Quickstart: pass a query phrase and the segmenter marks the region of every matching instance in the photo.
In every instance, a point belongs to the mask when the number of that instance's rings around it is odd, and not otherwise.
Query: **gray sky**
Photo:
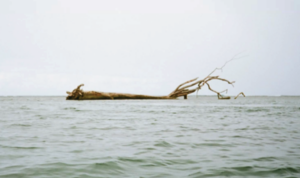
[[[222,72],[215,73],[222,77],[237,82],[234,87],[222,82],[212,82],[211,86],[217,90],[229,89],[229,95],[235,95],[242,91],[247,95],[300,95],[300,81],[299,77],[300,57],[300,0],[153,0],[149,1],[135,0],[35,0],[0,0],[0,95],[65,95],[65,91],[72,91],[78,84],[85,83],[84,90],[136,93],[159,95],[168,94],[184,81],[197,77],[204,78],[215,68],[221,66],[236,54],[243,51],[243,55],[250,56],[230,62]],[[214,94],[205,88],[199,94]]]

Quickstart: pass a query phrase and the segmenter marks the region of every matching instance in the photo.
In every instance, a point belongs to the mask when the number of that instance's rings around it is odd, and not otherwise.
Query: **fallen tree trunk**
[[[80,87],[76,89],[75,88],[75,93],[74,90],[71,94],[71,92],[66,92],[70,95],[67,98],[67,100],[105,100],[124,99],[173,99],[166,96],[153,96],[136,94],[118,93],[103,92],[91,91],[84,91],[80,90]],[[84,84],[80,85],[80,86],[84,86],[82,85]]]
[[[182,96],[186,99],[187,99],[187,95],[199,90],[205,85],[207,85],[209,90],[210,90],[214,92],[218,95],[218,99],[230,99],[230,97],[219,94],[228,90],[221,91],[223,92],[218,92],[212,89],[208,83],[209,81],[214,80],[218,80],[225,81],[229,84],[233,85],[234,81],[232,82],[229,81],[225,79],[220,78],[217,76],[209,76],[204,79],[200,80],[196,78],[186,82],[180,85],[172,92],[169,95],[165,96],[153,96],[136,94],[118,93],[103,92],[91,91],[84,91],[80,89],[84,84],[79,85],[78,87],[71,92],[67,92],[68,95],[66,99],[69,100],[104,100],[125,99],[175,99]],[[192,83],[188,85],[185,85],[189,83]],[[189,88],[192,87],[195,86],[195,88]]]
[[[221,93],[229,91],[227,89],[223,91],[219,92],[216,91],[211,88],[208,82],[212,80],[217,80],[224,81],[233,86],[234,81],[231,82],[226,79],[220,78],[218,77],[220,76],[210,76],[217,70],[222,70],[223,67],[229,62],[237,58],[232,58],[232,59],[226,62],[221,68],[217,68],[211,72],[208,76],[203,79],[199,80],[196,78],[188,81],[181,84],[172,92],[169,95],[165,96],[153,96],[136,94],[116,93],[105,92],[89,91],[84,91],[80,89],[84,84],[79,85],[78,87],[71,92],[67,92],[68,95],[66,99],[69,100],[103,100],[126,99],[175,99],[182,96],[186,99],[187,99],[187,95],[188,95],[197,91],[197,92],[205,85],[207,85],[208,89],[217,94],[219,100],[220,99],[230,99],[230,97],[221,95]]]

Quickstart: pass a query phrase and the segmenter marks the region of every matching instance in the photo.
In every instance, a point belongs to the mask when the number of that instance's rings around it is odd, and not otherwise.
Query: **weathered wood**
[[[241,92],[233,99],[236,99],[240,96],[238,95],[243,95],[245,98],[245,94],[242,92]]]
[[[187,95],[188,95],[195,92],[196,90],[197,92],[205,85],[207,85],[209,89],[210,90],[218,95],[218,99],[230,99],[230,97],[221,95],[221,93],[225,92],[226,91],[227,93],[227,89],[223,91],[219,92],[216,91],[211,88],[208,82],[212,80],[217,80],[224,81],[233,86],[234,81],[230,82],[229,80],[221,78],[218,77],[220,76],[210,76],[217,70],[222,70],[225,65],[229,62],[235,59],[236,58],[232,58],[231,60],[226,62],[221,68],[217,68],[212,71],[208,76],[203,79],[199,80],[196,78],[185,82],[181,84],[172,92],[169,95],[165,96],[153,96],[137,94],[117,93],[104,92],[90,91],[84,91],[80,89],[80,88],[85,85],[81,84],[75,89],[71,92],[67,92],[68,95],[66,99],[69,100],[103,100],[126,99],[175,99],[182,96],[186,99],[187,99]],[[195,87],[196,88],[191,88],[191,87]],[[242,92],[239,94],[243,94]]]
[[[82,84],[75,89],[71,92],[67,92],[68,95],[66,99],[69,100],[105,100],[124,99],[175,99],[168,96],[153,96],[137,94],[118,93],[103,92],[91,91],[84,91],[80,89],[81,86],[85,86]]]
[[[225,100],[231,99],[231,97],[229,96],[223,96],[220,94],[218,94],[218,99]]]
[[[83,90],[82,95],[78,95],[77,97],[72,97],[74,96],[70,95],[67,97],[67,100],[113,100],[130,99],[174,99],[176,98],[171,98],[167,96],[153,96],[136,94],[118,93],[96,92],[98,91],[84,91]]]

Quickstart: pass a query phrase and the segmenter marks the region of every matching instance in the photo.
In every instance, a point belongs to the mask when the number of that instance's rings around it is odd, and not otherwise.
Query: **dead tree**
[[[199,80],[196,78],[185,82],[181,84],[173,91],[168,95],[166,96],[153,96],[136,94],[118,93],[99,92],[95,91],[84,91],[80,89],[84,84],[79,85],[78,87],[71,92],[67,92],[68,95],[66,99],[69,100],[102,100],[127,99],[175,99],[182,96],[186,99],[187,99],[187,95],[188,95],[197,91],[197,92],[201,89],[206,85],[208,89],[217,94],[219,100],[220,99],[230,99],[230,97],[221,95],[221,93],[229,91],[227,89],[223,91],[219,92],[212,89],[209,83],[210,81],[214,80],[218,80],[226,82],[229,84],[233,85],[234,81],[230,81],[226,79],[222,78],[218,76],[212,76],[213,73],[217,70],[222,70],[228,62],[229,62],[238,58],[236,58],[235,57],[225,63],[221,68],[217,68],[212,71],[208,76],[203,79]]]

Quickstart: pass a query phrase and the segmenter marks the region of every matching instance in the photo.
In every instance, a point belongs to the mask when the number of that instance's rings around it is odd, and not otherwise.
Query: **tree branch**
[[[239,95],[243,95],[245,98],[245,94],[242,92],[241,92],[233,99],[237,99]]]

